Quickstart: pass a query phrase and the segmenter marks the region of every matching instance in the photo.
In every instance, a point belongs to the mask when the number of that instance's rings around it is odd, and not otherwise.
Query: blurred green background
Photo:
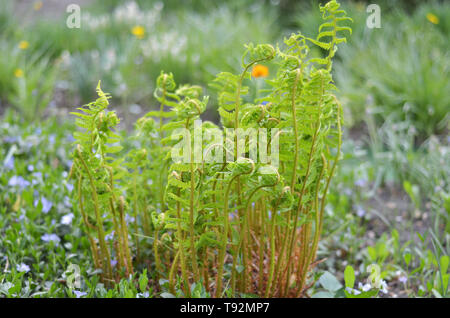
[[[239,71],[239,60],[245,42],[276,43],[294,31],[300,30],[308,36],[314,36],[321,21],[317,1],[270,0],[190,1],[81,1],[81,29],[70,29],[64,24],[67,17],[66,6],[71,1],[20,1],[2,0],[0,10],[0,106],[2,110],[12,107],[28,119],[36,119],[89,101],[94,95],[95,83],[101,78],[105,87],[115,98],[117,107],[131,107],[131,112],[142,112],[152,106],[153,81],[161,70],[173,72],[177,81],[207,85],[219,71]],[[432,134],[441,134],[447,132],[450,87],[449,64],[450,5],[444,1],[379,1],[382,25],[380,29],[369,29],[366,25],[368,1],[343,1],[343,6],[354,19],[354,32],[349,42],[338,51],[335,73],[335,80],[345,103],[347,125],[358,127],[364,120],[368,111],[374,115],[377,126],[388,120],[410,122],[417,131],[418,139],[422,141]],[[137,26],[142,34],[132,34]]]

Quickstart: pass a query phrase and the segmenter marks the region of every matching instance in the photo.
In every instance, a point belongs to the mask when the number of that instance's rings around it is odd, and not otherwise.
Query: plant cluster
[[[119,280],[119,276],[133,274],[133,267],[148,262],[156,269],[157,278],[168,280],[169,291],[175,295],[179,289],[186,296],[190,296],[193,286],[204,286],[206,292],[221,298],[228,289],[230,295],[251,293],[263,296],[302,296],[312,283],[307,275],[317,263],[316,254],[322,228],[327,191],[340,155],[342,108],[333,93],[332,60],[339,44],[347,40],[339,34],[352,30],[343,24],[350,19],[334,0],[320,8],[324,21],[315,40],[296,33],[285,39],[283,47],[248,44],[243,57],[241,74],[221,72],[211,85],[218,92],[219,112],[223,128],[209,122],[196,123],[208,104],[208,97],[202,96],[202,87],[187,85],[177,86],[171,74],[161,73],[157,80],[154,95],[161,105],[159,111],[151,111],[136,122],[137,134],[131,138],[136,148],[121,156],[120,138],[114,131],[119,120],[114,112],[107,111],[109,95],[97,87],[99,99],[79,109],[76,123],[83,131],[74,133],[75,142],[74,159],[71,176],[76,182],[77,211],[82,214],[96,267],[102,270],[102,278],[105,283]],[[262,151],[271,154],[275,149],[269,144],[279,138],[280,166],[247,157],[255,146],[228,134],[224,143],[201,144],[201,160],[195,160],[195,135],[212,129],[215,135],[222,135],[227,128],[241,129],[256,128],[267,132],[270,142],[259,148],[259,159]],[[278,66],[276,77],[268,81],[270,88],[261,92],[265,97],[252,101],[245,98],[249,91],[247,84],[251,79],[251,67],[274,59]],[[173,151],[182,138],[187,139],[188,151],[184,155],[187,160],[178,163],[172,160]],[[324,58],[310,58],[309,42],[329,52]],[[204,158],[208,156],[224,159],[212,163]],[[188,131],[187,136],[179,134],[180,127]]]

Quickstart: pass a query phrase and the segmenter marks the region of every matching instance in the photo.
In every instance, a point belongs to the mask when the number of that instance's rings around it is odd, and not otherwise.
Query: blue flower
[[[357,209],[356,213],[358,217],[363,217],[366,213],[366,211],[360,206],[358,206]]]
[[[60,238],[55,234],[45,234],[41,236],[41,239],[45,242],[54,242],[56,246],[60,242]]]
[[[68,225],[72,223],[72,218],[73,220],[74,214],[72,213],[70,213],[62,217],[61,223],[65,225]]]
[[[363,178],[359,178],[361,179],[356,180],[354,184],[359,187],[364,187],[366,185],[367,181],[367,180]]]
[[[32,182],[34,186],[35,185],[37,184],[41,181],[39,180],[42,180],[42,173],[40,172],[35,172],[31,175],[34,177]]]
[[[133,223],[135,220],[135,218],[126,214],[125,216],[125,220],[128,226],[129,223]]]
[[[74,187],[72,184],[68,183],[66,183],[66,187],[69,193],[73,191]]]
[[[137,293],[136,298],[149,298],[149,292],[147,291],[143,293]]]
[[[70,207],[72,207],[71,199],[67,196],[65,196],[63,200],[65,206]]]
[[[76,296],[76,298],[80,298],[87,295],[87,294],[86,292],[78,291],[74,290],[73,292]]]
[[[30,164],[30,165],[27,166],[27,170],[30,172],[34,171],[34,166]]]
[[[105,235],[105,240],[108,241],[113,239],[114,237],[115,232],[114,230],[109,234]]]
[[[56,138],[55,134],[50,134],[48,138],[48,140],[52,146],[55,142],[55,138]]]
[[[41,199],[42,207],[42,212],[46,214],[47,213],[50,211],[53,205],[53,203],[45,198],[46,197],[42,197]],[[36,208],[39,202],[39,201],[37,198],[34,202],[34,205]]]
[[[71,160],[67,160],[65,163],[66,167],[70,169],[72,167],[73,163],[73,161]]]
[[[114,267],[117,265],[118,261],[113,259],[112,261],[111,259],[111,266]]]
[[[4,167],[8,170],[13,170],[14,168],[14,156],[11,156],[7,162],[5,162]]]
[[[5,143],[11,143],[9,144],[15,143],[19,140],[18,137],[14,137],[8,136],[3,139]]]
[[[48,213],[52,207],[53,205],[53,203],[49,201],[44,197],[42,197],[42,202],[43,206],[42,211],[44,213]]]
[[[73,135],[69,133],[67,134],[66,135],[66,140],[70,143],[74,142],[75,140],[73,136],[71,136]]]
[[[30,185],[30,182],[25,180],[23,177],[19,176],[15,176],[11,177],[8,183],[9,186],[14,187],[18,187],[22,190]]]
[[[26,273],[30,271],[30,267],[27,265],[23,263],[19,264],[16,265],[16,270],[19,272],[24,272]]]

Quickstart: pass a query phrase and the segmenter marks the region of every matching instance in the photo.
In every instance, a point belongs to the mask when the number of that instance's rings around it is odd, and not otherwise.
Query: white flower
[[[358,290],[352,288],[346,287],[346,291],[351,294],[355,295],[359,295],[361,292]]]
[[[23,263],[19,264],[16,265],[16,270],[19,272],[24,272],[26,273],[30,271],[30,267],[27,265]]]
[[[360,282],[359,281],[358,288],[364,292],[366,292],[372,289],[372,285],[369,283],[364,284],[364,285]]]
[[[388,287],[386,282],[387,281],[381,280],[380,284],[380,288],[379,288],[382,293],[387,294],[388,292],[387,286]]]
[[[149,298],[149,292],[147,291],[143,293],[138,293],[136,296],[136,298]]]
[[[72,218],[73,220],[74,215],[75,214],[72,213],[68,214],[62,217],[61,222],[62,224],[67,225],[71,224],[72,222]]]

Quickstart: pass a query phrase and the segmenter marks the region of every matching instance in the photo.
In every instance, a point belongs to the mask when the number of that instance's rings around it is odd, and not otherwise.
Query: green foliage
[[[285,41],[285,48],[275,48],[270,45],[247,45],[241,61],[242,72],[238,75],[221,72],[211,86],[218,91],[219,112],[224,127],[236,129],[232,135],[209,122],[197,122],[208,104],[208,97],[201,97],[202,87],[185,85],[177,87],[173,75],[162,72],[156,81],[155,98],[160,104],[159,111],[151,111],[137,121],[138,134],[133,137],[138,148],[130,150],[127,156],[112,157],[122,149],[116,145],[120,138],[112,130],[119,122],[114,112],[106,112],[109,96],[97,88],[99,99],[78,110],[76,124],[85,131],[75,133],[76,145],[73,176],[78,182],[78,201],[88,232],[90,228],[97,237],[98,243],[89,235],[96,265],[102,269],[104,282],[114,278],[109,262],[112,254],[105,240],[105,221],[112,219],[116,235],[113,245],[120,264],[129,274],[132,269],[127,230],[123,221],[125,210],[130,209],[134,216],[133,235],[152,238],[152,249],[157,276],[167,280],[170,293],[175,296],[177,285],[187,297],[203,282],[206,292],[214,292],[216,297],[222,297],[224,280],[229,279],[232,296],[239,292],[273,296],[303,295],[308,288],[306,281],[313,266],[320,236],[327,192],[340,154],[342,109],[333,93],[335,89],[331,76],[332,60],[338,44],[346,41],[337,33],[351,30],[339,24],[349,19],[334,0],[321,8],[325,22],[317,38],[311,39],[295,33]],[[239,128],[267,129],[271,144],[281,140],[279,155],[283,164],[279,169],[276,163],[246,157],[255,147],[239,138]],[[251,67],[274,59],[279,66],[276,77],[268,82],[272,88],[265,91],[264,103],[243,101],[251,89],[246,84],[252,82]],[[207,140],[198,143],[198,136],[214,128],[215,139],[225,133],[227,142],[210,146]],[[323,48],[329,53],[325,59],[309,58],[307,40]],[[138,264],[145,244],[136,238],[134,260]],[[205,157],[204,149],[228,160],[210,163]],[[279,149],[260,144],[260,159],[262,149],[272,155]],[[258,264],[259,275],[251,275],[252,264]],[[217,272],[214,288],[209,280],[216,267]],[[227,255],[232,256],[232,264],[228,273],[226,261]],[[181,144],[183,157],[176,156]],[[182,283],[175,283],[179,272]],[[270,273],[268,281],[263,276],[264,272]],[[90,216],[87,211],[94,211],[96,215]],[[252,249],[258,250],[255,258]]]
[[[353,267],[352,267],[349,265],[347,265],[344,272],[345,283],[345,287],[348,288],[352,288],[354,287],[355,279],[355,275]]]
[[[450,90],[448,54],[448,42],[443,34],[426,19],[418,19],[403,21],[401,25],[386,22],[380,32],[373,31],[365,41],[360,41],[350,48],[341,52],[342,63],[336,66],[337,82],[342,92],[341,97],[349,100],[348,104],[354,115],[353,120],[357,122],[364,118],[368,109],[376,116],[377,125],[387,120],[406,121],[416,128],[422,138],[432,134],[441,133],[448,128],[448,110],[450,103],[447,92]],[[401,20],[398,16],[391,19]],[[419,22],[420,28],[416,27]]]
[[[199,11],[177,3],[178,8],[174,8],[167,2],[146,2],[100,3],[98,10],[94,7],[85,14],[82,22],[84,26],[80,29],[66,31],[41,22],[36,25],[38,37],[47,37],[46,42],[51,42],[54,55],[63,57],[65,74],[64,78],[71,83],[69,90],[81,96],[83,101],[93,98],[91,88],[95,84],[95,78],[102,78],[102,82],[109,87],[111,92],[119,101],[122,107],[135,103],[141,105],[150,106],[153,101],[149,93],[157,87],[154,80],[162,69],[173,72],[178,82],[194,82],[204,86],[220,71],[235,71],[240,54],[229,52],[239,52],[246,41],[265,42],[275,39],[278,29],[275,11],[270,7],[257,5],[251,13],[245,3],[236,3],[235,8],[231,5],[210,5],[208,11]],[[131,33],[134,26],[142,26],[145,31],[143,38],[139,39]],[[37,43],[44,40],[39,38]]]
[[[336,52],[337,44],[349,34],[345,17],[335,3],[301,12],[302,33],[310,35],[320,28],[319,35],[309,38],[300,33],[291,35],[279,46],[247,44],[241,64],[235,55],[244,41],[263,42],[273,37],[274,10],[255,2],[247,13],[251,0],[226,4],[194,2],[198,12],[174,2],[165,2],[154,29],[152,19],[141,20],[141,13],[119,23],[114,14],[118,3],[96,3],[83,29],[70,33],[54,27],[54,22],[33,25],[37,32],[25,33],[8,14],[0,15],[1,32],[0,81],[1,106],[12,105],[23,114],[24,122],[7,110],[0,124],[0,297],[236,297],[277,296],[346,297],[353,298],[391,296],[448,297],[450,210],[448,187],[448,141],[444,135],[425,139],[428,114],[419,118],[411,104],[406,105],[404,114],[389,105],[407,81],[401,81],[395,90],[378,88],[393,84],[377,69],[378,87],[359,85],[372,76],[357,68],[355,54],[386,40],[377,33],[386,31],[388,43],[403,43],[405,38],[431,34],[424,52],[434,45],[437,52],[446,51],[447,7],[436,2],[423,4],[409,16],[388,11],[383,1],[382,30],[370,30],[365,27],[365,6],[348,2],[343,6],[355,21],[349,44]],[[98,99],[80,108],[73,117],[77,127],[70,161],[70,136],[75,127],[58,119],[32,124],[56,92],[54,104],[59,104],[61,94],[67,105],[67,93],[82,92],[81,101],[91,98],[98,77],[113,95],[115,108],[127,105],[122,122],[109,109],[109,96],[98,87]],[[271,145],[278,137],[280,165],[255,159],[252,154],[262,155],[250,139],[237,146],[238,134],[227,134],[227,128],[246,131],[262,129],[268,133],[267,154],[272,155]],[[338,99],[352,106],[352,117],[364,117],[363,131],[341,132],[342,112]],[[80,288],[70,288],[67,267],[78,263],[82,278]],[[135,109],[150,102],[155,104],[130,130],[127,122],[137,113]],[[143,15],[151,15],[160,4],[153,1],[138,1]],[[199,120],[211,117],[204,109],[218,106],[221,125]],[[255,78],[254,68],[268,65],[270,78]],[[140,23],[146,28],[144,39],[137,39],[130,30]],[[185,82],[208,83],[219,70],[208,91],[197,85],[177,84]],[[378,264],[380,277],[387,286],[373,280],[374,264]],[[426,19],[431,12],[441,21],[435,25]],[[29,49],[19,49],[20,40],[29,40]],[[148,43],[161,45],[149,54]],[[222,163],[211,163],[208,158],[224,158]],[[387,66],[402,78],[402,70]],[[23,77],[13,75],[17,68],[23,70]],[[341,95],[336,100],[334,78]],[[184,30],[175,36],[168,28]],[[418,132],[413,128],[417,120],[421,121]],[[426,74],[429,65],[420,60]],[[368,106],[363,115],[359,104]],[[191,154],[186,149],[205,150]],[[174,47],[171,36],[181,44]],[[290,23],[287,15],[280,23]]]
[[[348,1],[342,5],[354,20],[353,35],[349,40],[349,44],[337,53],[337,59],[335,67],[335,80],[339,91],[338,95],[346,105],[346,125],[355,126],[366,121],[366,115],[375,115],[377,128],[387,121],[406,122],[417,129],[420,142],[431,134],[443,134],[448,128],[448,93],[449,88],[448,73],[448,42],[446,38],[448,28],[449,6],[445,3],[439,1],[421,2],[411,6],[407,13],[399,8],[400,3],[391,1],[378,3],[382,11],[381,28],[369,29],[366,25],[367,14],[365,3]],[[310,32],[322,23],[320,15],[312,6],[308,9],[303,9],[294,17],[296,26]],[[439,21],[435,25],[426,18],[431,14]],[[321,58],[325,55],[319,51],[314,54]]]
[[[127,276],[133,272],[128,239],[128,231],[126,225],[124,207],[125,203],[123,198],[121,189],[115,185],[115,180],[120,180],[125,177],[126,170],[120,167],[122,159],[117,159],[111,156],[123,148],[117,144],[121,137],[111,130],[120,122],[114,112],[106,112],[109,95],[102,92],[99,81],[97,88],[98,99],[82,108],[77,108],[80,112],[72,114],[77,116],[76,125],[84,131],[74,133],[76,148],[74,154],[74,163],[70,175],[77,183],[77,199],[79,203],[79,210],[82,215],[91,246],[94,262],[97,268],[102,269],[102,277],[105,283],[109,283],[114,280],[110,247],[107,244],[105,236],[105,218],[114,224],[114,240],[113,244],[116,253],[116,257],[121,269],[125,268]],[[91,233],[96,234],[96,240]]]

